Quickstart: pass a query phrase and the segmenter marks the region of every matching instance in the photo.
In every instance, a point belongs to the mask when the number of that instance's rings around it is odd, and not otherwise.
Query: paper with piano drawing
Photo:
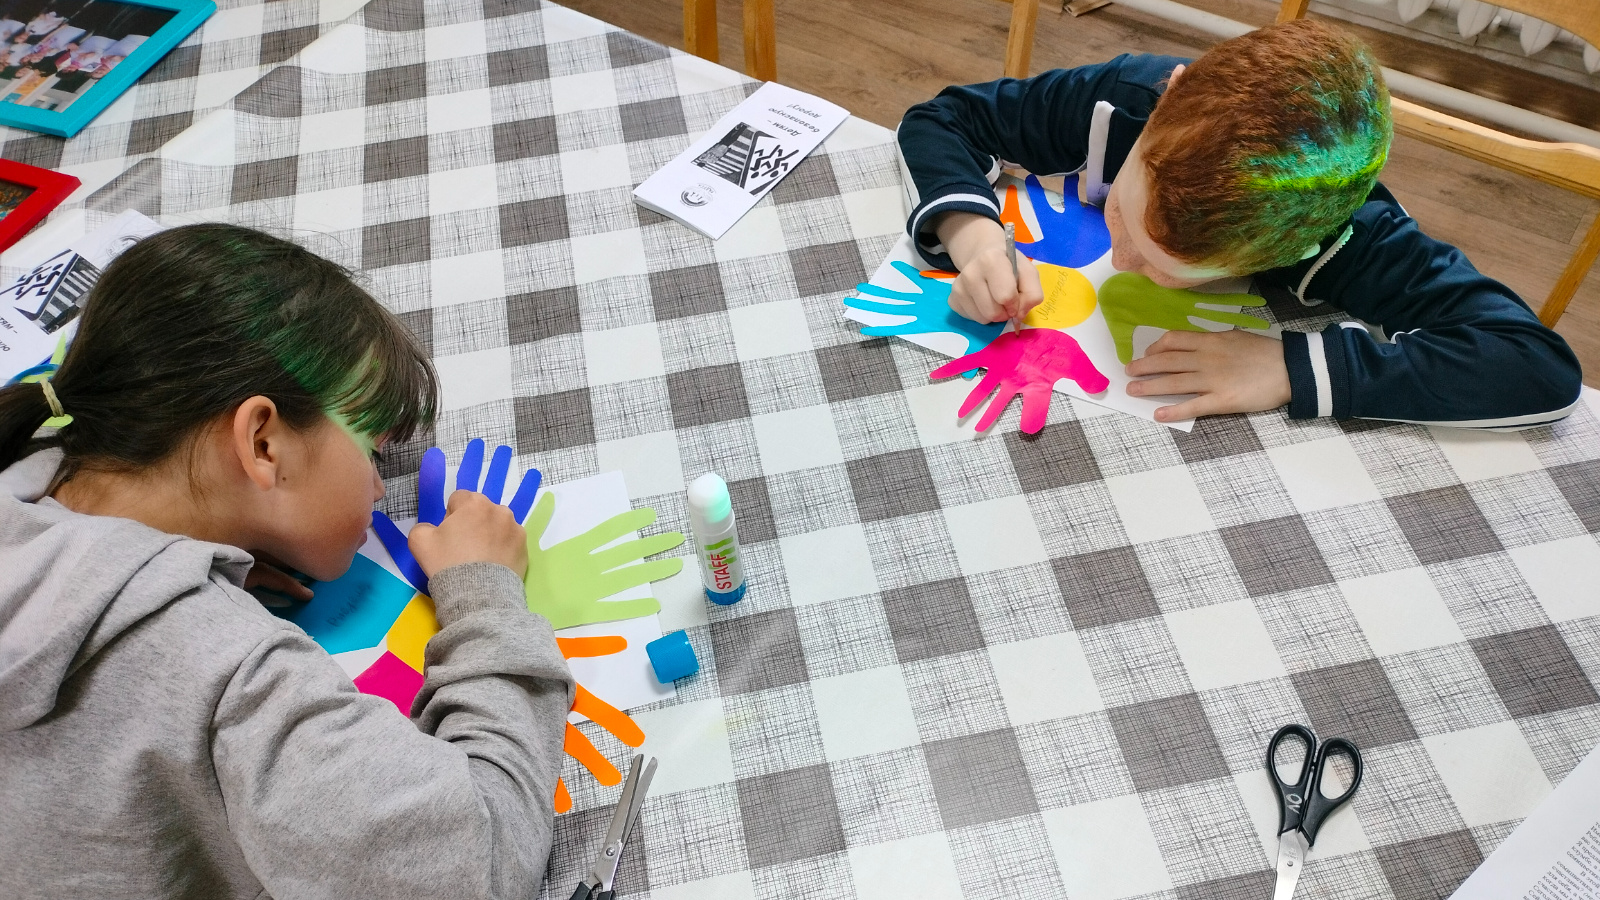
[[[775,83],[767,83],[718,121],[714,127],[636,189],[633,196],[640,205],[667,216],[713,239],[720,238],[774,186],[797,166],[850,115],[847,110],[818,98]]]
[[[53,336],[63,332],[69,341],[74,335],[87,296],[104,268],[124,250],[140,239],[162,230],[162,226],[137,211],[128,210],[91,232],[79,235],[64,246],[56,243],[42,253],[27,251],[42,245],[30,242],[28,248],[6,255],[6,274],[14,273],[13,265],[23,269],[0,294],[0,310],[14,310],[45,333]]]

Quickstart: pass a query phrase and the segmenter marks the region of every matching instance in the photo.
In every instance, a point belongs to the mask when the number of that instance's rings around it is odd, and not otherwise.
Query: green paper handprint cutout
[[[539,544],[555,510],[555,495],[547,491],[535,506],[527,522],[528,571],[524,581],[527,608],[548,618],[554,629],[641,617],[661,611],[660,603],[654,598],[608,601],[604,599],[625,590],[676,575],[683,567],[682,557],[638,562],[646,557],[675,548],[685,541],[682,533],[670,532],[629,540],[610,548],[605,545],[656,521],[655,510],[641,507],[616,515],[584,533],[542,550]]]
[[[1255,316],[1202,308],[1199,304],[1230,305],[1256,307],[1265,306],[1265,298],[1249,294],[1213,294],[1161,287],[1142,275],[1123,271],[1109,278],[1099,288],[1098,297],[1103,316],[1114,339],[1119,360],[1126,365],[1133,360],[1133,337],[1136,327],[1143,325],[1165,329],[1198,332],[1207,330],[1190,322],[1191,317],[1224,324],[1261,329],[1269,327],[1269,323]]]

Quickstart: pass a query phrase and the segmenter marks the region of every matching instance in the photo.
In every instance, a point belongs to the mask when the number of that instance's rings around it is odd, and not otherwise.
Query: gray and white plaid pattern
[[[173,137],[253,83],[359,9],[366,0],[217,0],[218,10],[201,27],[142,76],[130,89],[71,140],[0,126],[0,157],[31,165],[63,171],[79,178],[84,184],[57,209],[59,213],[80,206],[84,198],[141,159],[153,154]]]
[[[1444,897],[1600,738],[1600,394],[1554,428],[1507,436],[1287,419],[1279,412],[1203,420],[1188,435],[1058,397],[1041,435],[1019,435],[1015,408],[981,439],[953,420],[966,382],[927,382],[937,358],[906,343],[864,339],[840,318],[839,298],[871,270],[899,233],[903,212],[891,133],[853,120],[716,244],[631,203],[629,191],[755,87],[747,79],[545,2],[377,0],[89,198],[97,215],[132,207],[169,222],[222,219],[290,232],[365,275],[432,351],[446,392],[439,425],[386,464],[392,515],[410,511],[419,451],[436,440],[457,455],[471,435],[508,443],[555,482],[620,468],[637,503],[657,507],[663,528],[686,528],[684,482],[707,469],[728,477],[741,521],[751,594],[732,608],[705,604],[691,572],[658,586],[668,628],[686,627],[703,664],[673,700],[633,713],[663,764],[617,884],[626,897],[991,897],[997,884],[1039,897],[1253,900],[1270,892],[1276,814],[1261,759],[1272,730],[1292,720],[1356,740],[1368,760],[1364,787],[1323,832],[1299,891],[1308,898]],[[569,765],[576,812],[559,819],[547,895],[564,896],[589,863],[615,795]],[[1333,318],[1289,301],[1268,308],[1279,321],[1312,328]],[[630,752],[607,734],[584,727],[613,760]]]

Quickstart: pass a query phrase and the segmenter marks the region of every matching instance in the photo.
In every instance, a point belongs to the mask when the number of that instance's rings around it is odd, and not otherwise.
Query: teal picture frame
[[[216,4],[210,0],[93,0],[98,3],[168,10],[174,12],[172,18],[144,41],[65,109],[43,109],[11,102],[0,102],[0,124],[67,138],[74,136],[113,103],[153,66],[203,24],[216,10]]]

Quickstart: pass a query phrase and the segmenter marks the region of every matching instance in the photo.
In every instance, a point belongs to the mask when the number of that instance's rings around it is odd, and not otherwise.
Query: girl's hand
[[[263,590],[286,596],[290,600],[302,602],[312,599],[313,593],[311,589],[279,568],[276,561],[268,561],[263,554],[255,553],[255,561],[246,577],[244,586],[247,591]],[[264,605],[282,607],[290,605],[287,601],[273,602],[275,598],[263,598],[258,594]]]
[[[1179,404],[1159,408],[1154,415],[1157,421],[1168,422],[1206,415],[1261,411],[1278,408],[1291,400],[1291,389],[1281,341],[1237,330],[1218,333],[1169,331],[1148,348],[1146,355],[1125,367],[1129,376],[1161,375],[1155,378],[1130,383],[1126,391],[1131,397],[1173,394],[1195,394],[1200,395]]]
[[[445,518],[438,527],[420,522],[412,528],[408,541],[411,552],[425,573],[430,577],[447,568],[464,563],[487,562],[507,566],[521,579],[527,574],[527,553],[525,532],[510,509],[492,501],[481,493],[457,489],[449,496]]]
[[[971,213],[951,212],[944,215],[937,225],[936,231],[960,273],[953,283],[948,304],[961,316],[984,324],[1022,318],[1043,300],[1043,294],[1037,270],[1029,260],[1019,254],[1014,277],[1003,228],[991,219]]]

